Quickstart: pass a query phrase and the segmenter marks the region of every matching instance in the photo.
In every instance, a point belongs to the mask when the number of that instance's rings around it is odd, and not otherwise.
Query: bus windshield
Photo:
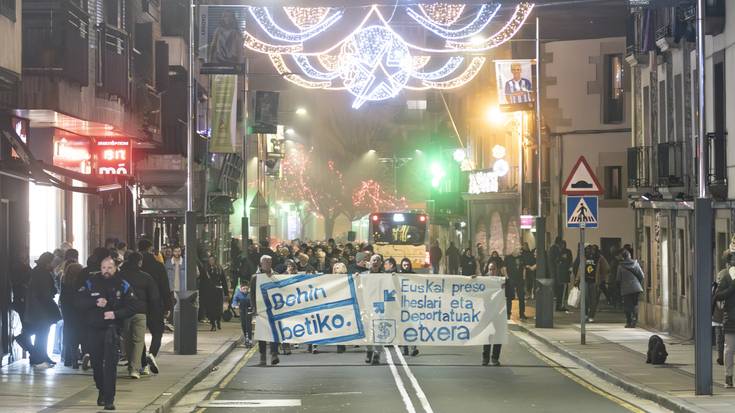
[[[426,216],[421,214],[411,213],[376,213],[371,215],[371,233],[374,243],[381,244],[404,245],[420,245],[424,244],[426,232]]]

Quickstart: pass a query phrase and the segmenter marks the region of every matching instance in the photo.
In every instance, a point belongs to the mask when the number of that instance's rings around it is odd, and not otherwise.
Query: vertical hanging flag
[[[212,96],[211,100],[212,126],[209,149],[210,152],[225,153],[236,153],[238,148],[237,141],[237,112],[236,108],[237,102],[237,75],[216,74],[212,76]]]

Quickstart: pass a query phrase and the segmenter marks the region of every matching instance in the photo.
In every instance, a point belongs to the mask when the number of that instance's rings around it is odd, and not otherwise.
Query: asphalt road
[[[615,397],[574,378],[568,368],[555,365],[512,334],[508,344],[504,346],[499,367],[481,366],[480,349],[475,347],[425,347],[417,357],[405,357],[405,365],[394,349],[388,349],[392,363],[388,363],[384,353],[381,366],[370,366],[364,363],[364,349],[349,349],[347,353],[336,354],[336,347],[324,347],[319,354],[305,354],[305,347],[295,350],[291,356],[281,356],[281,365],[274,367],[257,367],[258,353],[248,353],[220,384],[220,389],[208,395],[206,400],[200,403],[198,412],[218,413],[225,412],[351,412],[359,413],[427,412],[558,412],[562,413],[592,411],[597,413],[640,411],[623,402],[625,398]]]

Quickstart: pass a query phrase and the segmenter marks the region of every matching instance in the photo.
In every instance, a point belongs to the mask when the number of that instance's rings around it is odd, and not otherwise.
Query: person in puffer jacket
[[[643,293],[643,284],[645,276],[637,260],[632,259],[629,251],[623,249],[622,254],[622,261],[618,264],[617,273],[617,280],[623,302],[623,306],[626,318],[626,328],[635,328],[638,318],[638,304],[640,293]]]

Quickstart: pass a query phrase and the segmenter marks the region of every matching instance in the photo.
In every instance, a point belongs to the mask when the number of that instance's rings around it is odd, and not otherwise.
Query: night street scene
[[[77,413],[111,411],[155,413],[417,413],[534,412],[735,413],[735,145],[728,145],[728,127],[735,122],[735,46],[735,1],[715,0],[0,0],[0,413]]]

